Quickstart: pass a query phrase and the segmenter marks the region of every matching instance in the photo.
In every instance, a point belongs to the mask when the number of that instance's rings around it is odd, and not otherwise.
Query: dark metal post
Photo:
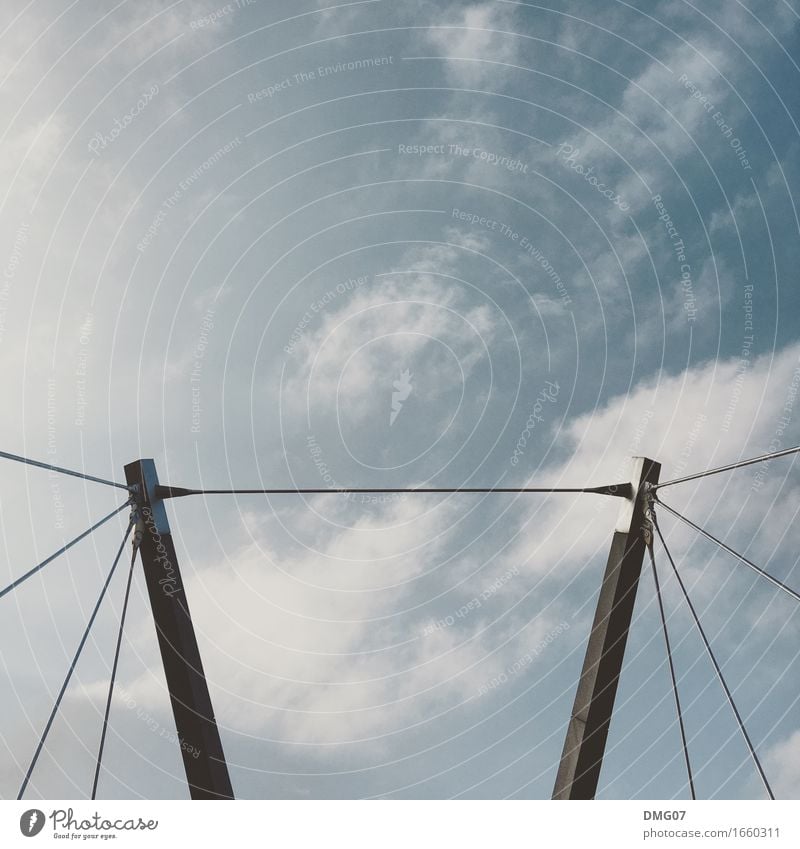
[[[635,457],[632,480],[633,495],[623,503],[611,546],[571,717],[567,732],[552,799],[594,799],[602,765],[608,733],[646,546],[643,530],[646,526],[645,509],[645,484],[657,484],[661,465],[647,458]]]
[[[154,461],[150,459],[141,459],[125,466],[127,484],[137,486],[134,492],[139,510],[141,537],[140,548],[142,562],[189,790],[192,799],[233,799],[232,787],[205,677],[182,579],[163,501],[154,495],[158,482]]]

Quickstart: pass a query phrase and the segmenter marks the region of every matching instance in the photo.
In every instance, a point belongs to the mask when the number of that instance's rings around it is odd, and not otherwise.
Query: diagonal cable
[[[43,561],[6,587],[0,591],[0,598],[1,598],[51,562],[70,548],[83,539],[130,505],[130,500],[117,508],[112,512],[48,557]]]
[[[0,458],[3,458],[68,475],[122,489],[129,490],[128,485],[86,474],[75,470],[68,469],[6,452],[0,450]]]
[[[705,477],[727,471],[738,469],[755,463],[768,461],[780,457],[800,452],[800,446],[790,448],[762,455],[723,466],[688,475],[683,477],[663,482],[654,486],[655,490],[665,487]]]
[[[655,586],[656,593],[665,643],[668,662],[681,737],[683,754],[686,767],[692,800],[696,800],[696,795],[689,755],[687,740],[673,660],[671,647],[658,574],[652,544],[648,548]]]
[[[96,765],[91,795],[91,799],[95,800],[108,725],[122,641],[137,552],[141,539],[141,532],[137,529],[134,535],[133,548],[121,614],[118,634],[111,673],[100,741],[96,761]]]
[[[46,724],[17,796],[18,801],[22,798],[52,725],[92,627],[101,604],[114,573],[134,523],[130,520],[128,526],[119,549],[103,586],[67,673]]]
[[[775,799],[769,783],[733,698],[708,640],[700,622],[700,620],[677,568],[655,517],[653,517],[653,523],[668,558],[706,649],[731,708],[736,718],[739,727],[768,795],[771,800]]]
[[[760,575],[768,580],[774,585],[789,595],[797,601],[800,601],[800,595],[795,591],[736,551],[701,527],[682,515],[662,501],[658,500],[658,504],[663,507],[674,516],[698,532],[710,541],[714,543]]]

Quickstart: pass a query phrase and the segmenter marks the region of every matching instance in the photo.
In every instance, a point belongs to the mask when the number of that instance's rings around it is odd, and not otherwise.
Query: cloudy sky
[[[127,461],[155,457],[162,481],[184,486],[319,487],[594,485],[626,480],[632,454],[658,459],[665,479],[800,443],[799,263],[800,11],[797,0],[589,2],[265,2],[4,0],[0,20],[0,216],[0,367],[3,383],[0,449],[120,480]],[[169,515],[236,795],[243,798],[548,798],[551,792],[618,505],[595,495],[471,495],[362,499],[324,496],[192,498],[169,503]],[[777,796],[800,799],[800,611],[793,600],[664,514],[663,528]],[[0,795],[14,798],[124,530],[124,514],[0,601]],[[652,577],[644,572],[598,794],[602,798],[685,798],[688,791]],[[187,791],[142,575],[136,571],[99,796],[185,799]],[[800,477],[789,458],[665,490],[664,499],[794,587],[799,586],[797,508]],[[662,553],[657,551],[699,797],[761,798],[764,790]],[[124,567],[114,579],[27,792],[32,797],[81,798],[89,793],[125,583]],[[122,502],[118,490],[4,462],[0,486],[3,586]]]

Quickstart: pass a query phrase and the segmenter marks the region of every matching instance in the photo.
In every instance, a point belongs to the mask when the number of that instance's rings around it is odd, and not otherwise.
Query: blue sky
[[[665,479],[798,443],[798,329],[798,8],[796,2],[521,3],[509,2],[201,3],[5,3],[0,21],[3,161],[0,165],[0,350],[4,395],[0,448],[115,477],[136,457],[155,457],[163,481],[185,486],[375,486],[590,485],[626,480],[630,455],[659,459]],[[243,798],[549,797],[618,505],[593,496],[429,496],[366,502],[327,496],[177,500],[168,508],[235,790]],[[660,519],[778,797],[800,797],[799,612],[791,600],[664,515]],[[121,518],[3,600],[0,794],[13,797],[124,529]],[[652,580],[643,576],[599,792],[601,798],[684,798],[687,789]],[[100,796],[184,798],[187,793],[141,575],[132,595]],[[798,474],[789,459],[670,489],[670,503],[796,587]],[[662,555],[662,577],[699,797],[759,798],[763,790]],[[30,786],[31,796],[79,798],[89,790],[124,582],[119,572]],[[11,580],[115,505],[113,490],[5,465],[2,483],[3,576]]]

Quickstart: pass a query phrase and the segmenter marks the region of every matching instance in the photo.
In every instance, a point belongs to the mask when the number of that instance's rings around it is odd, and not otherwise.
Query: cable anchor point
[[[145,528],[145,524],[140,512],[139,505],[134,502],[131,511],[129,521],[133,527],[133,531],[131,539],[132,550],[131,565],[134,563],[141,544],[144,538]]]
[[[641,496],[643,503],[643,514],[644,518],[641,528],[642,536],[646,546],[652,555],[653,549],[655,517],[656,488],[651,482],[644,482],[641,491]]]

